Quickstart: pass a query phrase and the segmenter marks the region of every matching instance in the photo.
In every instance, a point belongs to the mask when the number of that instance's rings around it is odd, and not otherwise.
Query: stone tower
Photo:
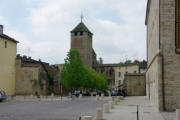
[[[93,64],[93,61],[94,51],[92,47],[92,38],[93,34],[90,31],[85,25],[82,21],[71,31],[71,49],[75,49],[78,50],[82,58],[84,64],[89,67],[92,68]]]

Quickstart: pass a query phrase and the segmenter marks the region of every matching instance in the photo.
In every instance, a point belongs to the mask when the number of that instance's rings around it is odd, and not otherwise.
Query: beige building
[[[180,108],[180,1],[178,0],[148,0],[146,15],[147,37],[147,56],[148,66],[146,74],[146,80],[147,96],[153,104],[159,108],[159,110],[164,111],[173,111],[177,108]]]
[[[130,64],[122,64],[124,65],[118,64],[97,64],[97,65],[93,67],[97,72],[104,73],[106,76],[108,80],[109,89],[113,90],[116,89],[116,90],[120,89],[120,86],[122,86],[124,79],[124,75],[127,73],[139,73],[139,64],[135,64],[134,63]]]
[[[118,89],[123,83],[125,74],[128,73],[139,73],[139,64],[131,64],[129,65],[118,65],[114,66],[115,76],[115,88]]]
[[[15,93],[15,63],[16,59],[17,45],[18,41],[8,36],[3,33],[3,27],[4,26],[0,25],[0,90],[4,90],[5,91],[7,95],[14,95]]]
[[[127,92],[125,93],[129,96],[145,96],[146,94],[146,79],[145,74],[135,73],[129,73],[125,74],[123,86],[123,89]]]

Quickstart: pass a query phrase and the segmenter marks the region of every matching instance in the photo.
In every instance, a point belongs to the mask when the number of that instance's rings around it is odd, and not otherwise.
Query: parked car
[[[110,91],[106,90],[104,92],[103,90],[104,96],[109,96]]]
[[[82,96],[91,96],[91,94],[87,91],[82,91]]]
[[[5,92],[1,90],[0,91],[0,101],[2,101],[6,99],[7,97]]]
[[[111,93],[112,96],[118,96],[118,91],[116,90],[112,90]]]
[[[98,94],[97,91],[93,91],[92,94],[94,96],[96,96]]]
[[[71,94],[77,96],[75,97],[80,96],[78,95],[82,92],[78,90],[75,90],[73,94]]]

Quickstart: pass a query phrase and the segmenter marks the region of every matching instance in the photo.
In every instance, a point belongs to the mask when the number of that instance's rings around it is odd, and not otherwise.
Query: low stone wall
[[[145,96],[146,94],[146,83],[145,74],[125,74],[124,85],[126,92],[128,96]]]

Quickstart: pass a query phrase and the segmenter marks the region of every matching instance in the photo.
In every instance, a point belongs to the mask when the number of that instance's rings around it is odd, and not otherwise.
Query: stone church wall
[[[172,111],[176,109],[176,108],[180,108],[180,54],[176,54],[175,49],[175,0],[161,0],[160,11],[161,11],[160,18],[160,36],[161,50],[164,56],[164,71],[165,97],[165,109],[168,111]]]

